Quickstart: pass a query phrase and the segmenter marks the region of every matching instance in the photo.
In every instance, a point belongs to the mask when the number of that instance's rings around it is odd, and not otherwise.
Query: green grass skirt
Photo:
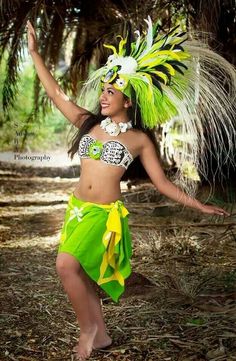
[[[88,276],[100,286],[116,303],[124,291],[125,287],[125,279],[130,275],[131,271],[130,259],[132,255],[131,237],[128,224],[128,211],[125,207],[122,201],[118,200],[109,204],[100,204],[82,201],[71,194],[66,211],[64,223],[62,228],[58,253],[63,252],[69,253],[77,259]]]

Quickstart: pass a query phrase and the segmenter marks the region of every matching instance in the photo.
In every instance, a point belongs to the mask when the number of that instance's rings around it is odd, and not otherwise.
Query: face
[[[100,97],[101,113],[103,115],[112,117],[117,116],[123,117],[127,114],[127,110],[131,105],[131,104],[130,100],[125,98],[122,92],[114,88],[112,84],[106,83],[105,82],[102,89],[102,93]]]

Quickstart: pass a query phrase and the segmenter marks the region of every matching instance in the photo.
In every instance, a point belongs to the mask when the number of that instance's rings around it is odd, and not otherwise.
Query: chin
[[[105,109],[101,109],[101,114],[105,116],[108,116],[108,111]]]
[[[109,117],[113,116],[112,115],[109,111],[109,110],[106,109],[102,109],[101,112],[102,115]]]

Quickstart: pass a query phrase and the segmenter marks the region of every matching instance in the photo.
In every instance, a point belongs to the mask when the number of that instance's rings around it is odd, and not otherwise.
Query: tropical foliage
[[[2,150],[8,150],[21,151],[25,149],[29,150],[40,149],[53,149],[53,144],[56,146],[60,145],[65,146],[65,139],[64,134],[68,127],[68,125],[61,113],[54,107],[51,108],[47,107],[44,110],[40,108],[38,112],[37,120],[36,122],[32,114],[33,94],[33,89],[34,83],[33,78],[35,74],[32,64],[30,62],[26,62],[21,65],[20,77],[17,83],[17,95],[12,108],[9,111],[8,115],[9,121],[4,121],[4,115],[2,109],[0,109],[0,120],[3,124],[0,128],[0,146]],[[0,78],[0,94],[3,90],[3,80],[6,70],[6,60],[4,56],[0,69],[2,75],[4,76]],[[2,108],[2,104],[0,102],[0,108]]]
[[[6,113],[14,103],[16,95],[16,86],[19,79],[20,63],[25,56],[25,49],[27,45],[26,32],[26,22],[29,18],[37,29],[39,44],[39,50],[51,71],[54,72],[60,61],[66,61],[64,73],[59,80],[64,89],[70,92],[73,96],[77,95],[79,84],[87,75],[89,64],[96,66],[106,60],[106,50],[101,45],[105,37],[111,39],[119,31],[124,30],[131,25],[136,26],[141,23],[143,18],[150,14],[154,20],[158,18],[165,29],[169,28],[177,22],[181,22],[191,30],[196,29],[204,31],[210,31],[218,44],[219,50],[232,61],[236,61],[233,49],[236,28],[235,15],[235,3],[231,0],[207,0],[203,1],[185,0],[170,1],[166,0],[149,0],[144,2],[140,0],[130,1],[125,0],[121,1],[108,0],[102,1],[69,0],[65,1],[41,0],[32,1],[0,0],[1,15],[0,30],[0,61],[7,48],[9,52],[5,78],[3,84],[2,100],[3,108]],[[40,105],[44,105],[44,100],[39,97],[41,91],[37,77],[34,86],[34,97],[35,111]]]

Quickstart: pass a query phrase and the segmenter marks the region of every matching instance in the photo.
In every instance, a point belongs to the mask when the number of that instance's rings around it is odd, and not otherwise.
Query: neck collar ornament
[[[101,121],[100,126],[105,132],[112,136],[116,136],[120,134],[121,133],[123,133],[132,128],[132,123],[131,121],[127,122],[121,122],[117,123],[113,122],[111,118],[109,117],[108,117]]]

